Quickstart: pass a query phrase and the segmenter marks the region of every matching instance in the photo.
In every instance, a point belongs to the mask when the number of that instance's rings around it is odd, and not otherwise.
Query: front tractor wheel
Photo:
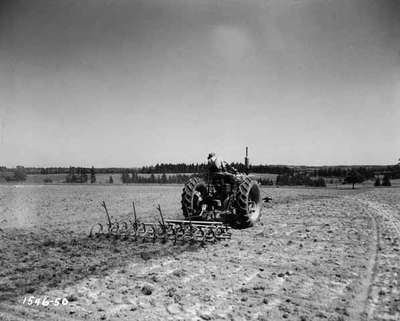
[[[182,209],[184,217],[195,216],[200,215],[202,208],[202,202],[207,194],[207,184],[201,179],[197,177],[191,177],[185,185],[183,189],[181,202],[182,206]]]
[[[244,181],[240,184],[237,196],[236,209],[237,219],[235,224],[237,228],[245,228],[253,226],[255,222],[259,220],[261,215],[262,201],[260,188],[257,182],[253,180],[248,177],[246,177]]]

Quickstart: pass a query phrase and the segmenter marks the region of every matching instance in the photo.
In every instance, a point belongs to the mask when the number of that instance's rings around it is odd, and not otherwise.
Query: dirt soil
[[[371,189],[367,190],[291,189],[264,189],[265,194],[273,196],[274,202],[265,206],[260,224],[252,228],[234,231],[231,240],[205,245],[198,244],[144,243],[109,239],[95,240],[87,238],[87,232],[71,229],[63,230],[53,227],[46,230],[20,227],[7,227],[0,231],[0,320],[301,320],[327,320],[331,321],[354,320],[400,320],[400,190],[396,188]],[[23,305],[23,299],[32,295],[36,297],[67,298],[69,302],[66,306]]]

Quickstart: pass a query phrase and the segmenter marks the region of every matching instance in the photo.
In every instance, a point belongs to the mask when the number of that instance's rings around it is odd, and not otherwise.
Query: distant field
[[[87,232],[89,227],[97,221],[104,222],[106,218],[103,210],[99,204],[103,200],[107,202],[111,216],[125,218],[132,214],[132,201],[135,201],[137,211],[141,218],[153,220],[158,216],[156,207],[159,203],[164,210],[166,215],[176,219],[176,214],[181,212],[180,207],[180,199],[181,187],[174,185],[154,185],[150,184],[142,185],[109,185],[105,186],[97,185],[78,185],[67,184],[63,185],[0,185],[0,221],[2,228],[7,227],[33,228],[68,229],[77,231],[82,230]]]
[[[65,182],[66,174],[53,174],[43,175],[37,174],[33,174],[31,175],[27,175],[27,180],[24,182],[27,184],[42,184],[44,183],[44,179],[48,178],[51,179],[53,183],[63,183]],[[108,184],[109,182],[109,177],[112,176],[113,178],[114,184],[122,184],[121,178],[121,174],[97,174],[96,177],[96,183],[101,184]],[[87,183],[90,184],[90,182]]]
[[[278,176],[277,174],[263,173],[250,173],[250,175],[256,179],[269,179],[273,180],[274,184],[276,180],[277,175]]]

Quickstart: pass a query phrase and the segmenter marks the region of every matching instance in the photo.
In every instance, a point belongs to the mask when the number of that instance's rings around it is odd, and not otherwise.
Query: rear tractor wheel
[[[197,177],[191,177],[185,185],[183,189],[181,202],[183,214],[185,218],[191,216],[195,216],[200,215],[202,208],[202,202],[207,195],[207,184],[201,179]]]
[[[260,188],[257,182],[248,177],[246,177],[243,182],[239,186],[236,204],[235,208],[236,208],[237,219],[235,224],[237,228],[245,228],[253,226],[255,222],[259,220],[261,215],[262,201]]]

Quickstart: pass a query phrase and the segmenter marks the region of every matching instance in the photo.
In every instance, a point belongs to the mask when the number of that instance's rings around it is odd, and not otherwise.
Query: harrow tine
[[[197,227],[194,232],[193,239],[193,241],[198,241],[202,242],[204,239],[204,232],[201,227]]]
[[[176,232],[176,240],[178,241],[182,241],[184,240],[184,236],[185,232],[183,227],[180,223],[177,227]]]
[[[119,224],[121,224],[121,229],[120,227],[119,233],[121,237],[121,239],[126,240],[128,238],[129,232],[129,226],[127,222],[123,221]]]
[[[145,236],[146,232],[146,225],[145,227],[144,223],[141,223],[137,225],[136,233],[136,237],[139,238],[143,238]]]
[[[190,225],[188,226],[183,226],[183,230],[184,232],[183,237],[183,241],[189,241],[191,240],[193,235],[191,226]]]
[[[214,231],[212,227],[208,227],[207,230],[205,237],[206,240],[210,242],[214,243],[216,239]]]
[[[162,241],[162,243],[165,243],[167,241],[168,237],[168,226],[166,225],[159,225],[158,228],[158,234],[160,237]]]
[[[100,223],[96,223],[96,224],[92,226],[90,230],[89,237],[92,238],[95,236],[98,237],[102,232],[103,234],[103,225]],[[93,233],[95,229],[96,226],[99,226],[100,227],[98,231],[94,233]]]
[[[142,241],[144,242],[148,239],[152,240],[153,242],[154,243],[157,236],[156,235],[154,227],[152,224],[148,224],[142,223],[144,231],[144,232],[141,237],[143,238]],[[149,226],[146,226],[147,225]]]
[[[136,242],[137,240],[137,235],[138,227],[136,223],[134,221],[133,224],[130,220],[131,225],[131,229],[133,236],[134,241]]]
[[[176,228],[174,225],[169,225],[169,229],[167,229],[171,232],[168,232],[168,239],[169,239],[173,240],[173,244],[175,245],[177,241],[177,237]]]
[[[116,239],[117,238],[117,234],[119,230],[119,224],[118,222],[115,222],[111,223],[111,224],[108,229],[108,237],[109,237],[113,235]]]

